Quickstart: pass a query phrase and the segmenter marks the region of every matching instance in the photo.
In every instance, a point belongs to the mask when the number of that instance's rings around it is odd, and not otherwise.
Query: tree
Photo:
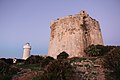
[[[58,55],[57,54],[57,59],[66,59],[70,56],[64,51],[62,52]]]

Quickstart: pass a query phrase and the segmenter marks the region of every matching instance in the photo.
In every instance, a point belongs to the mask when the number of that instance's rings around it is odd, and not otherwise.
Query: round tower
[[[57,58],[57,54],[58,55],[62,52],[64,51],[69,54],[69,57],[82,57],[86,56],[86,53],[84,51],[89,45],[93,44],[97,45],[98,44],[103,45],[102,35],[101,32],[99,22],[89,16],[86,11],[81,11],[80,13],[72,16],[71,15],[69,16],[65,16],[67,17],[60,18],[54,21],[52,21],[50,26],[51,30],[50,41],[49,46],[48,55],[53,57],[56,58]]]
[[[26,43],[23,47],[24,51],[23,52],[23,59],[25,59],[25,60],[30,56],[30,52],[31,48],[30,43]]]

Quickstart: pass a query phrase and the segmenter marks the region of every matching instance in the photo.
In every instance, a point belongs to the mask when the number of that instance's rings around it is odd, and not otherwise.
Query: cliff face
[[[50,41],[48,55],[53,57],[56,58],[58,54],[64,51],[68,53],[70,57],[81,57],[85,56],[84,49],[90,45],[93,44],[99,44],[103,45],[103,43],[100,27],[98,21],[95,21],[97,20],[91,18],[85,11],[81,11],[80,13],[73,16],[72,15],[57,19],[58,20],[52,21],[51,20],[51,24],[50,26],[51,30]]]

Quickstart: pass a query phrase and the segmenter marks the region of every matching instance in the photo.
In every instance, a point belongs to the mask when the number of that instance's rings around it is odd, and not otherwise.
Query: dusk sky
[[[23,45],[27,42],[29,42],[30,43],[32,47],[31,54],[34,55],[47,55],[48,51],[50,34],[50,22],[51,20],[55,20],[58,18],[63,17],[69,15],[73,15],[78,13],[82,10],[85,10],[90,16],[98,21],[99,21],[102,32],[102,34],[105,46],[106,45],[120,45],[120,0],[0,0],[0,57],[12,58],[16,57],[17,58],[22,58],[23,50]]]

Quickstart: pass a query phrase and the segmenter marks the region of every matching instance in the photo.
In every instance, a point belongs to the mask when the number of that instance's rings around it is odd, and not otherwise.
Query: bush
[[[0,62],[1,61],[5,62],[6,59],[4,58],[0,58]]]
[[[9,69],[9,65],[3,61],[0,60],[0,73],[4,75],[7,73],[8,73]]]
[[[17,62],[15,63],[24,63],[26,61],[23,59],[17,59]]]
[[[13,59],[9,58],[10,59],[6,59],[5,62],[8,64],[12,65],[13,63]]]
[[[45,68],[45,72],[40,78],[40,80],[74,80],[72,79],[71,79],[73,72],[71,71],[73,71],[72,67],[68,61],[58,60],[54,60],[54,61],[49,63]]]
[[[11,80],[12,76],[18,72],[20,70],[18,68],[12,67],[8,64],[3,61],[0,60],[0,75],[2,75],[2,77],[0,77],[0,80]]]
[[[92,45],[94,44],[91,45],[84,50],[84,52],[85,52],[87,56],[92,57],[104,56],[105,55],[116,46],[110,46],[96,45]]]
[[[31,64],[38,64],[39,66],[39,67],[43,68],[47,65],[50,64],[48,63],[54,60],[54,58],[49,56],[45,57],[41,56],[32,56],[34,55],[31,56],[25,61],[26,66],[29,66]],[[21,65],[24,67],[25,65]]]
[[[11,65],[13,64],[13,59],[9,58],[8,59],[2,58],[0,60],[3,61],[8,64]]]
[[[100,45],[91,45],[84,50],[87,56],[94,57],[102,55],[100,54],[101,48],[104,46]]]
[[[110,75],[111,73],[113,77],[114,75],[115,80],[120,80],[120,75],[119,77],[120,69],[120,47],[115,47],[117,48],[112,49],[108,54],[104,56],[104,67],[108,69],[110,71]]]
[[[41,63],[41,67],[44,67],[50,63],[48,62],[51,62],[55,59],[53,57],[47,56]]]
[[[57,59],[66,59],[70,56],[64,51],[62,52],[58,55],[57,54]]]
[[[44,57],[37,55],[33,56],[35,55],[32,55],[28,58],[27,59],[25,62],[25,64],[34,64],[41,63],[44,58]]]

